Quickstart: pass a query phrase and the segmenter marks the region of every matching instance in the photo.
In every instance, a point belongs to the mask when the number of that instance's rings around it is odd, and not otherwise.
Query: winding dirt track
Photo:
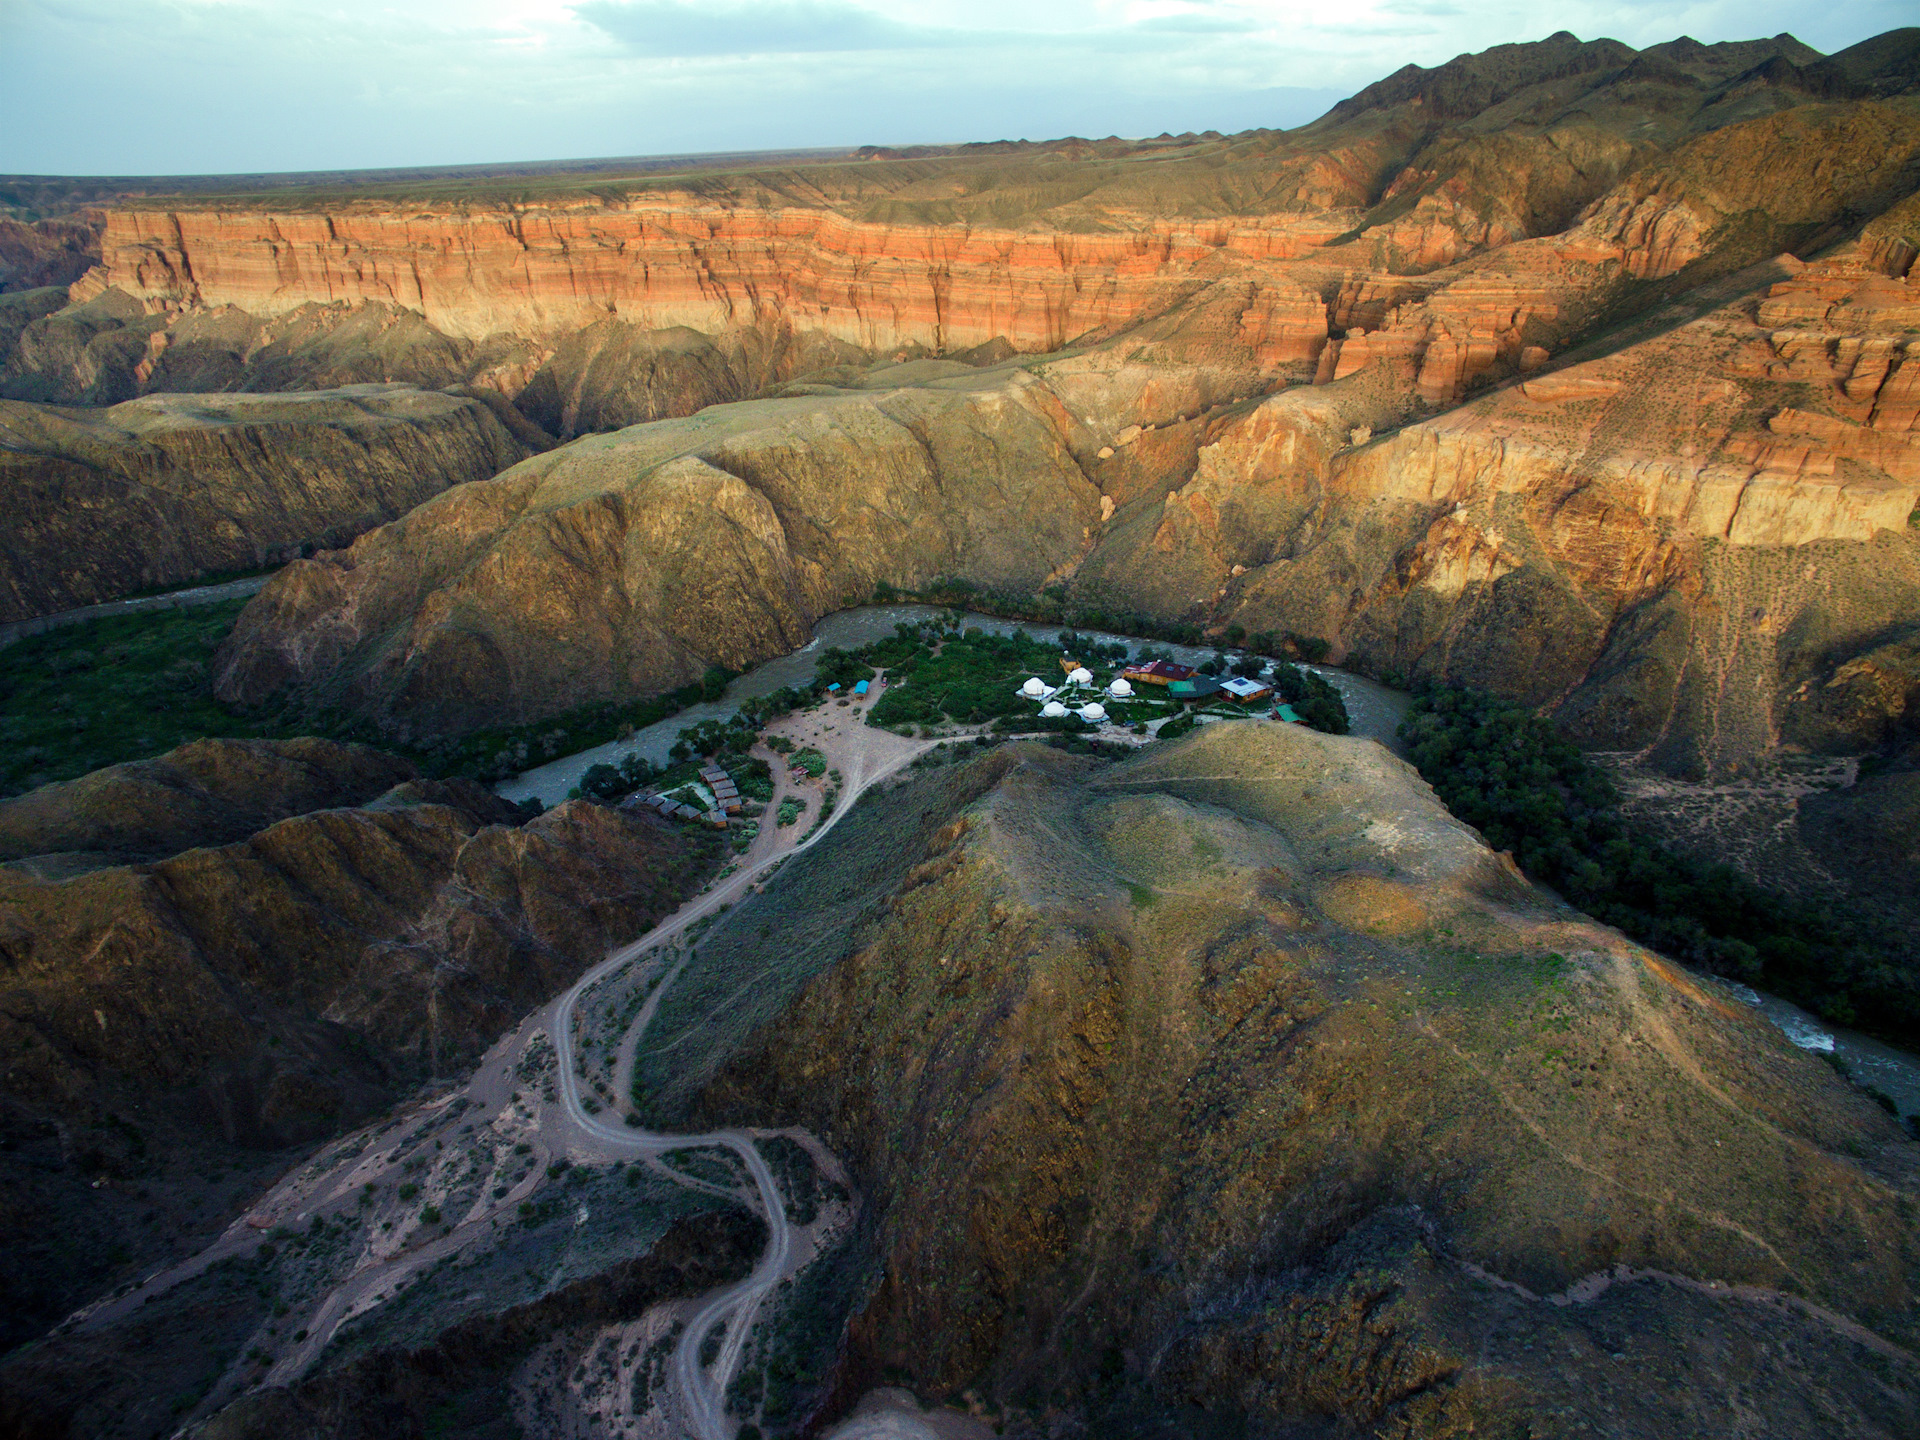
[[[749,1276],[699,1301],[668,1371],[668,1389],[686,1429],[701,1440],[726,1440],[732,1433],[724,1402],[764,1296],[797,1267],[793,1234],[778,1185],[749,1132],[740,1129],[679,1136],[606,1123],[585,1111],[572,1052],[579,999],[608,976],[744,896],[770,868],[820,841],[871,787],[898,772],[935,743],[910,740],[865,726],[865,704],[786,716],[768,729],[820,749],[842,777],[835,811],[802,839],[802,828],[772,824],[781,798],[808,790],[808,815],[818,815],[820,791],[791,783],[783,756],[760,751],[774,765],[776,784],[762,830],[738,869],[642,936],[614,952],[494,1045],[462,1087],[413,1112],[396,1138],[328,1159],[322,1154],[284,1179],[202,1251],[76,1313],[58,1328],[94,1330],[123,1318],[154,1296],[198,1276],[221,1259],[253,1252],[273,1226],[352,1204],[364,1184],[389,1176],[435,1129],[458,1097],[467,1100],[466,1114],[499,1112],[509,1101],[515,1068],[544,1036],[553,1044],[559,1105],[542,1110],[533,1142],[540,1153],[523,1178],[498,1199],[478,1201],[452,1228],[431,1239],[375,1247],[356,1269],[328,1291],[263,1375],[246,1376],[247,1361],[237,1359],[221,1387],[227,1399],[254,1387],[291,1385],[315,1365],[342,1324],[391,1299],[431,1264],[465,1249],[539,1187],[546,1162],[572,1151],[652,1158],[671,1150],[709,1147],[727,1149],[744,1163],[765,1214],[770,1240]],[[663,976],[623,1039],[615,1075],[619,1095],[628,1093],[634,1051],[678,971]],[[727,1328],[718,1355],[710,1365],[700,1364],[701,1340],[721,1323]],[[663,1167],[663,1172],[704,1190],[713,1188]]]
[[[931,746],[864,728],[861,710],[854,709],[843,742],[836,746],[830,738],[815,741],[843,773],[843,789],[833,814],[801,841],[767,826],[749,864],[638,939],[610,955],[554,1002],[546,1024],[557,1052],[561,1113],[548,1121],[543,1138],[558,1152],[569,1137],[554,1132],[561,1120],[591,1144],[636,1156],[654,1157],[671,1150],[698,1147],[725,1148],[740,1158],[754,1181],[770,1233],[767,1247],[748,1278],[707,1298],[687,1324],[672,1362],[671,1375],[687,1425],[702,1440],[727,1440],[733,1431],[725,1416],[725,1398],[762,1300],[792,1270],[792,1231],[776,1181],[748,1131],[730,1130],[691,1135],[658,1133],[607,1124],[584,1111],[573,1061],[573,1017],[581,995],[646,951],[680,936],[690,925],[738,899],[771,866],[815,844],[848,812],[866,789],[893,774]],[[633,1052],[678,970],[664,977],[640,1013],[624,1046],[616,1077],[617,1093],[627,1094]],[[723,1322],[727,1329],[718,1355],[710,1367],[701,1365],[700,1350],[707,1333]],[[766,812],[771,817],[787,789],[783,780]]]

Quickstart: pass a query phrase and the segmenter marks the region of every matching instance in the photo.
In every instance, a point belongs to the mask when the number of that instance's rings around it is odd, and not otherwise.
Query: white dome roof
[[[1106,715],[1104,707],[1097,703],[1090,703],[1081,708],[1080,712],[1083,718],[1090,721],[1097,721],[1105,719]]]
[[[1025,681],[1022,687],[1022,693],[1032,697],[1038,697],[1046,693],[1046,685],[1037,677],[1031,677]]]
[[[1109,693],[1115,697],[1124,698],[1133,695],[1133,688],[1129,682],[1123,678],[1116,678],[1108,687]]]
[[[1064,716],[1067,712],[1065,706],[1057,701],[1048,701],[1043,707],[1040,713],[1044,718],[1058,718]]]
[[[1070,672],[1068,676],[1068,682],[1074,684],[1089,684],[1093,678],[1091,672],[1082,666]]]

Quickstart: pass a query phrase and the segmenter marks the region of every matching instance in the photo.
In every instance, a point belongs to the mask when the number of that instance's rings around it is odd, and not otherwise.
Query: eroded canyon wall
[[[0,621],[20,620],[113,599],[146,587],[186,584],[205,574],[279,564],[295,552],[336,547],[452,486],[493,476],[528,453],[485,403],[473,399],[378,385],[270,397],[153,395],[94,412],[0,400],[0,491],[8,500],[0,524]]]
[[[290,566],[245,615],[220,660],[221,694],[254,703],[287,683],[314,687],[395,724],[476,725],[498,695],[523,719],[592,698],[648,694],[686,681],[713,659],[737,668],[793,647],[818,615],[887,584],[910,591],[950,576],[1024,595],[1056,585],[1070,609],[1322,637],[1361,668],[1477,684],[1556,709],[1590,745],[1651,751],[1683,768],[1740,765],[1787,743],[1823,748],[1873,746],[1913,720],[1910,626],[1920,610],[1920,448],[1913,437],[1915,365],[1897,328],[1911,283],[1867,264],[1880,233],[1813,267],[1788,258],[1720,281],[1694,319],[1649,319],[1643,337],[1422,421],[1407,360],[1265,397],[1245,394],[1253,368],[1204,356],[1182,312],[1129,333],[1134,345],[984,369],[927,361],[877,372],[863,389],[825,387],[579,442],[434,502],[341,553]]]

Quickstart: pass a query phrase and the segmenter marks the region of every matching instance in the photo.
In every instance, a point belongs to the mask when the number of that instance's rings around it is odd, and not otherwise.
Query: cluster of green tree
[[[1341,695],[1333,685],[1318,675],[1284,662],[1276,662],[1273,667],[1272,682],[1275,690],[1284,701],[1290,704],[1308,726],[1325,733],[1344,735],[1350,732],[1350,718]]]
[[[886,727],[939,723],[944,720],[973,724],[1030,713],[1031,703],[1016,693],[1023,674],[1058,674],[1058,648],[1017,631],[1007,637],[989,635],[975,627],[957,638],[947,638],[937,654],[923,642],[902,658],[888,662],[874,646],[873,664],[887,663],[888,677],[906,682],[890,684],[870,713],[871,724]]]
[[[1920,1035],[1920,988],[1915,976],[1890,960],[1904,948],[1869,919],[1840,915],[1757,884],[1731,867],[1672,852],[1633,827],[1618,814],[1619,796],[1611,781],[1547,720],[1514,702],[1457,687],[1435,687],[1416,696],[1399,730],[1417,767],[1454,814],[1479,829],[1493,848],[1511,851],[1521,867],[1591,915],[1657,950],[1714,972],[1763,986],[1839,1023],[1873,1029],[1909,1044]]]
[[[594,702],[528,725],[491,727],[456,737],[419,736],[375,726],[288,692],[261,708],[245,710],[225,705],[211,693],[211,661],[246,602],[245,598],[191,609],[150,611],[81,623],[20,640],[8,648],[0,672],[0,794],[13,793],[110,765],[156,755],[188,741],[205,737],[278,738],[305,735],[363,742],[407,757],[434,778],[504,779],[551,759],[623,737],[723,691],[731,674],[712,666],[701,682],[640,702]]]
[[[643,787],[663,774],[664,770],[636,754],[627,754],[618,764],[598,763],[584,771],[578,790],[586,797],[606,802],[615,801]]]
[[[707,719],[680,730],[669,752],[670,759],[676,763],[695,757],[710,757],[723,764],[733,757],[743,756],[751,749],[761,724],[743,709],[726,719]]]

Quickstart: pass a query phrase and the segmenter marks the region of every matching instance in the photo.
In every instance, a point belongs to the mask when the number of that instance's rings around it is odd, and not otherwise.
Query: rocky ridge
[[[160,1207],[208,1157],[246,1169],[246,1153],[308,1143],[387,1107],[405,1085],[461,1067],[531,1007],[680,902],[705,872],[711,847],[700,839],[582,801],[531,818],[472,783],[423,780],[405,762],[362,748],[302,740],[203,742],[9,802],[0,818],[10,852],[50,848],[0,867],[0,1052],[5,1054],[0,1200],[18,1235],[35,1235],[8,1273],[16,1340],[56,1318],[108,1272],[174,1242],[170,1227],[140,1231],[127,1218],[145,1199]],[[89,867],[58,864],[75,845],[87,846]],[[101,863],[141,853],[178,852],[140,863]]]
[[[1069,1417],[1094,1429],[1205,1413],[1275,1434],[1316,1425],[1419,1435],[1560,1432],[1599,1412],[1619,1435],[1696,1434],[1901,1434],[1915,1407],[1911,1148],[1872,1104],[1712,984],[1693,979],[1534,891],[1444,811],[1417,777],[1375,745],[1284,727],[1220,725],[1115,765],[1011,748],[955,779],[904,791],[781,875],[706,940],[650,1031],[640,1073],[662,1106],[690,1105],[690,1120],[809,1125],[849,1159],[877,1207],[877,1291],[852,1324],[844,1394],[904,1369],[922,1394],[966,1396],[1022,1434]],[[783,923],[777,954],[761,934],[772,915]]]
[[[238,841],[283,819],[313,811],[363,805],[419,777],[410,763],[372,748],[302,737],[284,741],[209,739],[187,744],[156,758],[106,767],[72,781],[49,784],[0,802],[0,862],[43,869],[56,859],[98,869],[105,864],[160,860],[189,849]]]
[[[25,619],[116,598],[139,588],[190,583],[204,574],[262,567],[303,551],[339,546],[453,485],[492,476],[529,453],[482,401],[393,385],[369,385],[291,395],[151,395],[96,412],[0,400],[0,484],[10,501],[0,528],[0,621]]]

